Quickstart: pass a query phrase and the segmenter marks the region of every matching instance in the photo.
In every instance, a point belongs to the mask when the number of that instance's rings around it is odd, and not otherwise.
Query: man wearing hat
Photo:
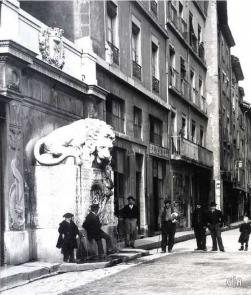
[[[210,211],[208,212],[207,219],[207,225],[209,229],[211,234],[213,247],[212,246],[212,251],[217,251],[217,242],[220,250],[220,251],[225,252],[224,247],[222,242],[221,233],[221,227],[223,226],[224,222],[224,220],[223,215],[221,211],[216,209],[216,204],[215,202],[211,202],[210,207]]]
[[[136,205],[135,204],[135,199],[131,196],[127,197],[128,203],[121,211],[122,217],[124,218],[125,224],[125,235],[126,233],[125,242],[125,247],[130,247],[134,248],[135,241],[137,237],[137,227],[138,213],[138,209]]]
[[[102,225],[100,221],[98,213],[99,211],[99,204],[93,204],[90,209],[91,209],[90,213],[87,215],[85,220],[83,224],[83,228],[86,230],[88,239],[90,240],[94,239],[96,241],[98,248],[98,254],[100,258],[104,258],[104,251],[102,243],[102,239],[105,239],[107,247],[107,253],[108,255],[116,252],[113,246],[112,241],[110,236],[101,229]]]
[[[67,213],[62,216],[66,219],[60,223],[59,226],[58,233],[59,231],[59,236],[58,241],[56,247],[61,249],[62,255],[63,253],[63,258],[64,262],[75,262],[74,253],[74,249],[77,248],[77,239],[79,236],[79,232],[78,228],[74,222],[73,222],[72,218],[74,215],[70,213]]]
[[[205,214],[206,215],[199,202],[197,202],[196,205],[196,207],[192,215],[192,227],[194,230],[196,240],[197,244],[197,249],[195,250],[202,250],[206,251],[206,218]]]
[[[166,247],[167,245],[169,254],[172,250],[174,243],[174,239],[176,230],[176,226],[178,215],[177,211],[175,210],[174,206],[171,205],[171,201],[169,199],[165,199],[164,202],[164,207],[160,217],[161,219],[161,227],[162,239],[161,243],[162,253],[166,253]]]

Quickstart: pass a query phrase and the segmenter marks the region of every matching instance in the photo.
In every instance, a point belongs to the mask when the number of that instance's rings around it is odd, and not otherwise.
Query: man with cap
[[[195,250],[202,250],[206,251],[206,215],[199,202],[197,202],[196,205],[196,207],[192,215],[192,227],[194,230],[196,240],[197,244],[197,249]]]
[[[63,258],[64,262],[75,262],[74,253],[74,249],[77,248],[77,239],[79,236],[79,232],[78,228],[74,222],[73,222],[72,218],[74,215],[70,213],[67,213],[62,216],[66,219],[60,223],[59,226],[58,233],[59,231],[59,236],[58,241],[56,247],[61,249],[62,255],[63,253]]]
[[[121,211],[121,214],[124,219],[125,223],[125,236],[126,234],[125,241],[125,247],[130,247],[134,248],[135,246],[135,241],[137,237],[137,227],[138,213],[138,209],[136,205],[135,204],[135,199],[131,196],[127,197],[128,203]]]
[[[217,251],[217,242],[220,250],[220,251],[225,252],[224,247],[222,242],[221,233],[221,227],[223,226],[224,222],[224,220],[223,215],[221,211],[216,209],[216,204],[215,202],[211,202],[210,207],[210,211],[208,212],[207,219],[207,225],[210,231],[212,239],[212,245],[213,243],[212,250],[213,251]]]
[[[177,210],[175,210],[174,206],[171,205],[171,201],[165,198],[164,203],[164,207],[160,217],[161,221],[161,229],[162,239],[161,243],[162,253],[166,253],[166,247],[167,245],[169,254],[172,250],[174,243],[174,239],[176,230],[176,226],[178,215]],[[168,243],[167,241],[168,238]]]
[[[105,239],[107,248],[107,253],[108,255],[116,252],[113,246],[112,241],[110,236],[101,229],[102,225],[100,221],[98,213],[99,211],[99,204],[93,204],[90,209],[91,209],[90,213],[87,215],[85,220],[83,224],[83,228],[86,230],[88,239],[90,240],[94,239],[96,241],[98,248],[98,254],[100,258],[102,258],[106,255],[104,255],[104,251],[102,243],[102,239]]]

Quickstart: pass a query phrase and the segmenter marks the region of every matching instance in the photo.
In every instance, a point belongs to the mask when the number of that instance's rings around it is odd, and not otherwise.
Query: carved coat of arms
[[[49,63],[50,64],[62,69],[65,63],[65,58],[64,47],[62,37],[64,31],[62,29],[58,28],[54,28],[48,27],[48,28],[41,31],[39,38],[39,49],[43,60]]]

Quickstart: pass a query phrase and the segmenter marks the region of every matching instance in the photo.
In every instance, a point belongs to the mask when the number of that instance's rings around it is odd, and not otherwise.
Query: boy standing
[[[243,221],[245,222],[241,224],[240,229],[240,233],[239,241],[237,242],[241,243],[241,247],[240,247],[239,251],[243,251],[244,249],[244,243],[245,245],[245,251],[249,250],[248,249],[248,246],[249,236],[251,232],[251,226],[249,222],[248,224],[248,217],[246,216],[245,215]]]

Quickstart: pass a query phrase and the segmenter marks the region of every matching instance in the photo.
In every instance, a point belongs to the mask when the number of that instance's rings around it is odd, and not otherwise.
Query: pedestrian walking
[[[251,227],[250,223],[248,223],[249,220],[247,216],[244,216],[243,221],[244,221],[240,226],[240,236],[238,241],[241,245],[239,251],[243,251],[243,250],[247,251],[248,250],[248,246],[249,238],[251,231]],[[244,243],[245,245],[245,250],[244,247]]]
[[[217,242],[220,250],[220,251],[225,252],[221,236],[221,228],[223,227],[224,221],[223,215],[221,211],[216,209],[216,204],[215,202],[211,202],[210,207],[210,211],[208,212],[207,219],[207,225],[210,231],[213,246],[212,247],[212,251],[217,251],[218,247],[217,246]]]
[[[174,243],[175,234],[176,230],[176,225],[178,216],[178,212],[175,209],[173,205],[171,205],[171,201],[167,199],[166,198],[164,202],[164,206],[163,210],[161,214],[161,231],[162,239],[161,243],[162,253],[166,253],[166,247],[167,245],[169,254],[172,250]]]
[[[125,224],[125,247],[130,247],[135,248],[135,241],[137,237],[137,230],[138,212],[138,208],[135,204],[135,199],[131,196],[127,197],[128,203],[121,211],[121,214],[124,220]]]
[[[82,226],[86,231],[88,240],[92,240],[93,239],[96,241],[98,249],[98,255],[100,259],[103,259],[105,256],[103,247],[102,243],[102,239],[105,239],[107,248],[107,255],[112,254],[116,252],[116,251],[112,243],[111,237],[101,229],[102,225],[98,216],[99,206],[98,204],[95,204],[91,205],[91,212],[87,215],[85,220]]]
[[[200,203],[198,201],[196,204],[196,207],[192,215],[192,227],[194,230],[196,240],[197,244],[197,249],[194,250],[201,250],[205,251],[207,250],[206,245],[206,214],[204,210],[202,208]]]
[[[59,226],[58,233],[59,231],[59,236],[56,247],[61,249],[62,255],[63,253],[63,258],[64,262],[68,262],[72,263],[75,262],[74,251],[77,247],[77,239],[79,236],[79,232],[78,228],[72,219],[74,215],[70,213],[67,213],[62,216],[66,219],[60,223]]]

